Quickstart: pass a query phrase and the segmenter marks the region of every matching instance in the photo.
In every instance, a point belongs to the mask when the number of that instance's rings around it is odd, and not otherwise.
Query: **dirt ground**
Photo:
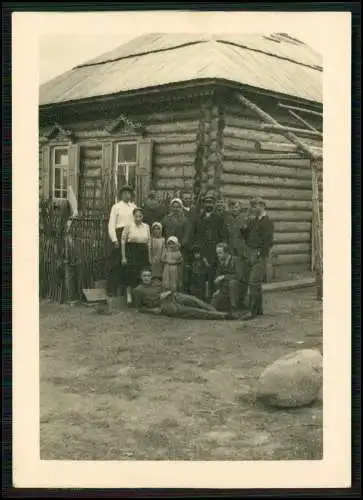
[[[218,322],[173,319],[144,315],[125,309],[111,316],[103,316],[84,306],[71,306],[42,303],[40,307],[40,347],[41,459],[99,460],[317,460],[322,458],[322,404],[295,410],[271,410],[256,404],[253,395],[254,383],[265,366],[284,354],[303,348],[322,348],[322,317],[321,304],[315,300],[314,288],[291,292],[266,294],[266,316],[251,323],[238,321]]]

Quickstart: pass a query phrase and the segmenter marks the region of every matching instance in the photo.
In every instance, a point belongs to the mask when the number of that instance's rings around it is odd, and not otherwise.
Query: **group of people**
[[[125,185],[119,192],[119,201],[112,207],[109,220],[109,235],[113,244],[112,267],[108,282],[108,295],[116,295],[120,286],[125,293],[127,304],[142,312],[173,316],[215,319],[238,318],[243,311],[243,319],[251,319],[263,314],[262,287],[266,272],[267,258],[272,247],[274,226],[266,211],[266,203],[261,199],[252,199],[244,212],[239,202],[233,202],[227,214],[224,201],[209,192],[199,201],[195,201],[191,193],[183,192],[180,197],[172,199],[168,207],[158,199],[156,191],[150,192],[142,207],[136,206],[133,200],[133,189]]]

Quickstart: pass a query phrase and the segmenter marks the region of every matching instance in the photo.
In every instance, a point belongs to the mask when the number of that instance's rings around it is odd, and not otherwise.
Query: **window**
[[[68,148],[60,147],[55,147],[53,150],[53,199],[58,200],[62,200],[67,199],[67,193],[69,173],[68,152]]]
[[[124,142],[116,144],[116,164],[115,175],[116,193],[123,185],[127,184],[135,188],[136,175],[137,157],[137,142]]]

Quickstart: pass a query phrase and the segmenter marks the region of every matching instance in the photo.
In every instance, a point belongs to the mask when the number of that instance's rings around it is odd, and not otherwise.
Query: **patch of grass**
[[[126,308],[111,316],[96,315],[90,308],[42,303],[40,310],[41,459],[98,460],[317,460],[322,458],[322,407],[318,404],[297,410],[275,411],[256,404],[253,393],[255,382],[266,365],[294,349],[322,347],[322,317],[321,304],[315,300],[314,289],[266,295],[266,316],[250,323],[228,322],[191,321],[141,315]]]

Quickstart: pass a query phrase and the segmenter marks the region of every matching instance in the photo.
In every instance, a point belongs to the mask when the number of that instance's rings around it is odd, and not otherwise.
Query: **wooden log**
[[[311,211],[305,211],[299,210],[294,211],[274,210],[269,210],[269,214],[271,218],[274,222],[281,221],[293,221],[310,222],[311,224],[312,219],[312,215]]]
[[[311,233],[311,222],[303,221],[293,221],[295,222],[287,221],[275,221],[274,224],[276,233],[278,232],[282,233],[301,232],[307,232]]]
[[[227,149],[240,151],[241,150],[245,151],[258,152],[259,150],[259,145],[258,141],[253,140],[239,139],[228,137],[229,138],[224,138],[224,145]]]
[[[310,255],[306,253],[304,254],[286,254],[278,255],[278,256],[275,262],[275,266],[285,266],[289,265],[290,266],[296,264],[305,264],[307,270],[310,262]]]
[[[153,112],[146,114],[142,114],[135,116],[136,121],[140,122],[146,125],[157,123],[166,123],[171,122],[182,121],[197,120],[199,117],[199,109],[195,108],[193,109],[167,111]]]
[[[262,130],[261,125],[261,119],[254,117],[249,117],[242,115],[231,115],[227,113],[225,116],[225,125],[228,126],[244,129],[258,130]]]
[[[81,159],[86,160],[90,159],[92,160],[97,159],[101,159],[102,157],[102,147],[100,146],[96,146],[90,147],[92,146],[85,147],[87,146],[82,146],[81,149]]]
[[[172,179],[155,179],[155,186],[157,190],[163,190],[172,191],[176,189],[181,189],[185,188],[187,189],[191,189],[193,184],[193,180],[191,179],[186,179],[184,180],[180,178],[174,178]]]
[[[193,133],[177,134],[157,135],[154,139],[155,145],[160,144],[179,144],[196,143],[196,140],[197,136],[196,132],[191,132]]]
[[[308,211],[312,209],[312,200],[306,200],[302,201],[298,200],[288,200],[272,199],[268,199],[265,197],[264,199],[267,205],[267,210],[299,210]],[[250,198],[248,194],[242,193],[238,199],[228,198],[229,201],[239,201],[243,207],[247,209],[249,205]]]
[[[259,147],[261,152],[296,152],[297,150],[296,146],[293,144],[287,142],[285,143],[281,142],[263,141],[259,141]]]
[[[181,178],[193,178],[195,170],[194,167],[174,166],[167,167],[160,167],[155,169],[155,178],[166,178],[170,179]]]
[[[310,252],[311,247],[310,243],[303,242],[303,243],[297,242],[299,243],[293,243],[275,244],[274,242],[273,248],[273,252],[278,255],[287,254],[309,254]]]
[[[315,131],[316,132],[321,133],[321,131],[319,131],[313,126],[308,122],[292,110],[289,110],[290,115],[292,116],[298,121],[304,125],[311,130]]]
[[[228,185],[230,184],[222,186],[222,191],[226,197],[240,198],[242,194],[251,198],[260,197],[268,199],[289,200],[311,200],[311,190],[303,189],[296,189],[290,188],[284,189],[261,186],[246,186],[246,187],[235,185]]]
[[[309,232],[275,232],[274,237],[274,245],[282,244],[283,243],[287,244],[299,242],[304,243],[309,243],[310,245],[311,239],[311,233]]]
[[[166,166],[173,166],[178,165],[185,166],[193,166],[195,161],[195,157],[190,155],[163,156],[157,155],[156,156],[154,162],[155,169],[156,168]]]
[[[282,135],[270,133],[262,130],[247,129],[243,128],[233,127],[227,124],[224,129],[224,137],[229,137],[238,139],[251,140],[263,141],[270,142],[281,142],[285,144],[286,140]]]
[[[102,172],[102,171],[100,167],[98,168],[88,168],[84,171],[83,176],[85,178],[99,178],[101,182]]]
[[[153,135],[169,133],[175,133],[173,134],[182,133],[188,133],[197,132],[199,125],[199,121],[186,121],[184,122],[167,123],[155,124],[150,124],[147,128],[148,133]]]
[[[319,118],[323,118],[323,113],[318,111],[309,109],[304,107],[300,107],[288,105],[282,103],[278,103],[278,107],[286,109],[301,112],[319,117]]]
[[[196,150],[196,142],[180,144],[163,144],[159,142],[155,144],[155,153],[158,155],[176,155],[195,154]]]
[[[102,163],[102,158],[93,158],[95,159],[87,158],[82,158],[80,161],[81,165],[86,169],[91,168],[97,168],[101,167]]]
[[[280,132],[284,132],[283,131],[292,133],[304,136],[318,137],[322,137],[322,133],[317,131],[313,131],[309,129],[303,129],[292,127],[288,127],[280,125],[270,124],[266,123],[261,125],[263,131],[264,130]]]
[[[243,174],[235,174],[223,172],[221,178],[222,182],[226,184],[233,185],[248,186],[252,185],[259,186],[273,186],[277,188],[288,188],[307,189],[309,193],[309,196],[311,196],[311,180],[307,179],[294,179],[286,177],[278,177],[274,175],[268,176],[255,176]]]
[[[309,169],[302,168],[286,167],[278,165],[271,165],[260,163],[244,163],[240,162],[224,161],[223,166],[223,172],[243,175],[245,174],[263,176],[271,176],[275,175],[283,178],[300,179],[311,180],[311,173]]]

